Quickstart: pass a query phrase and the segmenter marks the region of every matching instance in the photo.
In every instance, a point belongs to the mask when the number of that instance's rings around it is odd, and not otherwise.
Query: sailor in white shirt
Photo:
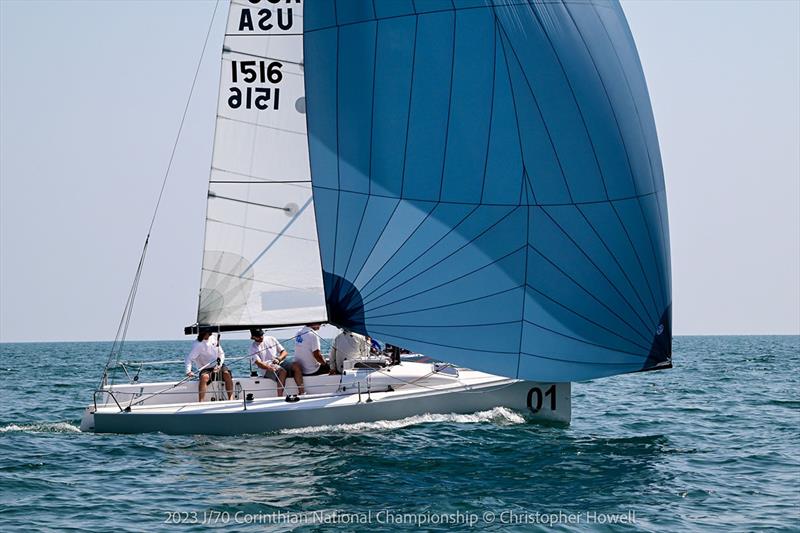
[[[346,360],[366,357],[370,355],[370,342],[367,337],[357,333],[346,330],[343,330],[334,340],[330,355],[330,360],[331,374],[342,374],[344,367],[344,363]]]
[[[185,358],[185,365],[186,375],[192,378],[195,374],[191,371],[193,362],[200,373],[198,386],[199,402],[204,401],[208,383],[220,378],[224,379],[228,400],[232,399],[233,393],[233,384],[231,371],[224,365],[225,354],[216,336],[207,330],[199,333],[197,339],[193,344],[192,349]]]
[[[301,366],[288,353],[276,338],[271,336],[265,336],[262,329],[252,329],[251,334],[252,344],[250,348],[251,362],[265,370],[264,376],[277,381],[277,397],[283,396],[285,380],[288,374],[292,374],[298,386],[299,394],[304,394]]]
[[[321,326],[321,323],[311,323],[300,329],[295,335],[295,359],[301,366],[303,375],[307,376],[312,375],[327,374],[330,369],[327,363],[321,355],[319,337],[317,333]]]

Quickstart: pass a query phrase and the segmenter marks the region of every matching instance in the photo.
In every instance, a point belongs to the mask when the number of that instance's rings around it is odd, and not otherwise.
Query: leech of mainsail
[[[303,4],[293,2],[278,6],[268,3],[233,1],[230,5],[222,54],[220,88],[215,138],[206,221],[206,231],[197,324],[225,326],[219,330],[244,329],[252,325],[262,326],[296,324],[327,319],[314,214],[306,134],[304,77],[302,48]]]
[[[348,0],[305,5],[304,57],[311,172],[326,297],[330,322],[440,359],[497,374],[536,380],[569,381],[667,367],[671,360],[671,288],[666,197],[657,136],[643,72],[622,9],[616,1],[506,2],[379,2]]]

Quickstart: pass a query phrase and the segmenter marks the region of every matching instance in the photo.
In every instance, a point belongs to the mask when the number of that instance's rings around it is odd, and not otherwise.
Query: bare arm
[[[271,365],[262,361],[259,359],[255,359],[255,364],[260,368],[269,370],[272,369]]]

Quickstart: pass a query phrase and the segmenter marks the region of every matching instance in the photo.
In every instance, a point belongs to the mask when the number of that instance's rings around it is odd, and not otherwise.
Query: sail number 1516
[[[231,61],[231,79],[232,83],[242,82],[248,84],[278,84],[283,80],[282,63],[278,61],[267,62],[263,61],[249,60],[245,61]],[[270,108],[279,110],[280,100],[280,87],[257,87],[249,86],[243,88],[235,87],[229,87],[228,105],[233,109],[237,109],[241,107],[248,109],[256,108],[262,110]]]

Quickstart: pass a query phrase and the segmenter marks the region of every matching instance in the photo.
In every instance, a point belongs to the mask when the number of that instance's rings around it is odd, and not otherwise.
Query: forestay
[[[655,126],[641,64],[621,7],[614,1],[419,0],[311,2],[306,7],[305,46],[310,156],[327,304],[331,322],[445,360],[502,375],[541,380],[570,381],[670,366],[671,358],[671,298],[668,223],[663,174]]]
[[[303,38],[303,5],[300,1],[234,0],[230,6],[222,56],[221,81],[213,158],[209,188],[201,287],[197,320],[199,325],[232,326],[293,324],[326,319],[326,314],[311,189],[306,132],[302,42]]]

